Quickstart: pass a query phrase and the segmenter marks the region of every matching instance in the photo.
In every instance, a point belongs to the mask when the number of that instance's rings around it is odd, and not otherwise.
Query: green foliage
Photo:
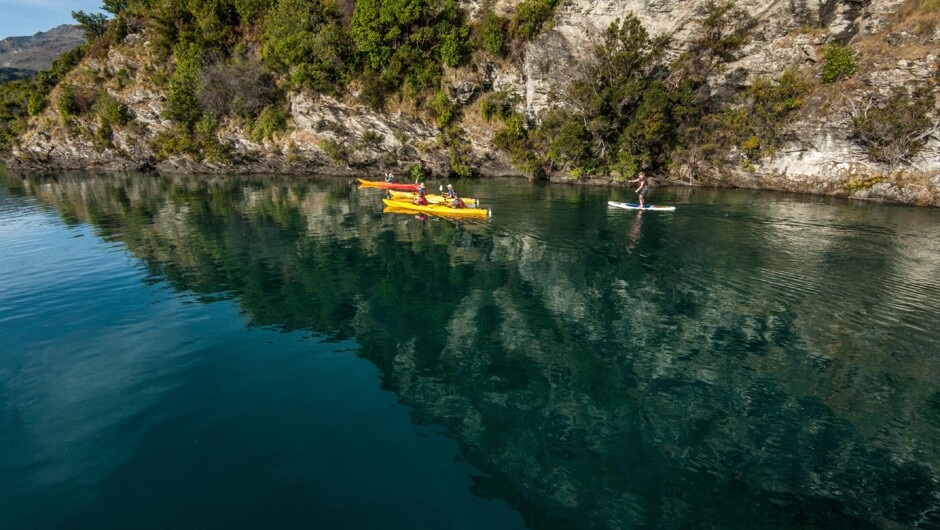
[[[463,12],[454,0],[359,0],[356,5],[350,26],[350,33],[360,57],[366,68],[380,75],[384,84],[395,89],[405,82],[415,91],[436,86],[440,80],[442,64],[456,66],[462,63],[467,53],[464,43],[469,40],[469,29],[464,22]]]
[[[780,143],[782,127],[790,118],[793,112],[802,107],[804,96],[807,90],[806,84],[792,70],[785,72],[776,82],[760,77],[744,92],[742,105],[734,109],[725,112],[723,122],[727,132],[735,138],[740,148],[744,150],[750,160],[755,160],[773,153]]]
[[[157,134],[152,142],[151,147],[159,159],[164,159],[181,155],[208,161],[224,161],[230,158],[229,149],[220,143],[217,137],[217,131],[218,123],[210,116],[201,116],[190,130],[180,125],[172,129],[161,131]]]
[[[29,95],[29,98],[27,108],[27,112],[29,116],[36,116],[44,109],[45,105],[45,98],[38,92],[34,92]]]
[[[857,70],[857,64],[851,51],[848,47],[838,43],[832,43],[827,48],[824,54],[823,61],[823,67],[822,82],[828,84],[852,76]]]
[[[78,114],[80,111],[78,104],[75,85],[66,84],[61,86],[57,101],[56,108],[64,124],[72,117]]]
[[[99,127],[95,130],[95,134],[93,140],[93,146],[99,151],[114,147],[113,140],[113,130],[109,122],[103,118],[99,118]]]
[[[481,97],[480,101],[481,117],[488,121],[497,118],[504,120],[512,116],[516,103],[516,98],[508,92],[504,90],[490,92]]]
[[[868,150],[869,155],[875,160],[887,163],[893,166],[917,153],[924,145],[929,134],[937,130],[936,123],[930,118],[930,114],[934,109],[936,96],[929,85],[922,85],[915,88],[912,93],[905,87],[894,87],[890,96],[884,101],[853,113],[853,127],[856,140]]]
[[[555,9],[560,0],[525,0],[517,6],[512,20],[510,26],[510,33],[514,39],[530,40],[539,34],[542,29],[544,24],[553,17]]]
[[[111,125],[126,125],[130,117],[127,107],[119,102],[116,98],[105,91],[100,91],[96,99],[95,108],[98,115],[102,122],[105,122]]]
[[[507,35],[508,20],[492,11],[487,11],[483,17],[476,31],[476,45],[480,49],[490,53],[500,55],[504,52]]]
[[[524,124],[522,115],[514,114],[505,120],[505,127],[494,135],[493,144],[498,148],[508,151],[511,161],[516,168],[528,176],[536,176],[540,173],[542,164],[539,158],[529,144],[529,136]]]
[[[550,161],[555,165],[563,167],[575,167],[585,165],[589,154],[589,143],[590,135],[580,118],[576,116],[569,116],[567,120],[555,114],[560,119],[560,124],[550,143],[547,154]],[[546,125],[551,126],[550,122]]]
[[[86,39],[91,41],[103,36],[108,27],[108,17],[100,13],[88,13],[81,11],[71,11],[72,18],[76,21],[78,26],[83,32]]]
[[[249,26],[261,19],[270,8],[276,4],[276,0],[235,0],[235,9],[243,25]]]
[[[448,126],[455,118],[459,108],[456,104],[452,103],[443,90],[438,90],[435,94],[429,108],[436,121],[437,125],[442,128]]]
[[[255,141],[260,141],[266,138],[272,137],[275,133],[286,130],[288,119],[291,117],[289,111],[284,108],[277,106],[269,106],[262,111],[251,128],[250,137]]]
[[[408,172],[408,178],[414,182],[422,182],[427,179],[431,178],[431,173],[429,169],[421,163],[410,165]]]
[[[279,0],[272,11],[267,14],[261,39],[263,46],[262,53],[265,63],[275,71],[287,75],[293,86],[306,87],[318,92],[336,93],[344,86],[351,73],[352,47],[348,34],[342,24],[340,14],[333,3],[328,0]]]
[[[82,45],[60,55],[53,63],[49,70],[43,71],[33,78],[8,82],[0,85],[0,150],[6,150],[26,128],[27,116],[39,114],[44,106],[46,97],[53,88],[57,85],[64,75],[74,68],[85,54],[88,45]]]
[[[383,143],[385,136],[373,130],[365,130],[362,135],[362,143],[369,146],[374,147],[380,146]]]
[[[321,139],[317,146],[324,151],[333,163],[339,165],[347,165],[351,152],[348,146],[343,142],[338,142],[328,139]]]
[[[441,59],[446,66],[455,67],[461,64],[467,53],[465,44],[468,40],[470,31],[468,27],[464,25],[460,25],[443,34],[441,38],[440,51]]]
[[[176,69],[171,78],[167,92],[167,101],[163,116],[176,122],[191,130],[202,114],[199,106],[198,93],[199,68],[201,59],[201,48],[195,44],[190,44],[177,50],[175,54],[176,60]]]

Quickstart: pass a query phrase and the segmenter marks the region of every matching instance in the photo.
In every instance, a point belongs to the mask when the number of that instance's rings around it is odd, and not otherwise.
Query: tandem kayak
[[[487,209],[475,208],[454,208],[443,205],[418,205],[413,203],[408,200],[399,200],[383,199],[384,204],[389,207],[407,210],[411,213],[420,212],[449,217],[466,217],[487,218],[491,215],[491,211]]]
[[[411,200],[415,195],[411,192],[389,190],[389,193],[393,199],[400,200]],[[430,204],[440,204],[444,203],[445,199],[441,194],[429,194],[425,196]],[[470,208],[475,208],[479,207],[479,199],[474,199],[462,198],[466,206]]]
[[[410,191],[418,191],[418,184],[406,183],[389,183],[382,181],[370,181],[359,178],[357,180],[359,181],[362,187],[381,188],[386,189]]]
[[[646,205],[642,207],[637,204],[626,203],[620,202],[608,201],[608,205],[610,206],[624,209],[649,211],[675,211],[675,206],[662,206]]]

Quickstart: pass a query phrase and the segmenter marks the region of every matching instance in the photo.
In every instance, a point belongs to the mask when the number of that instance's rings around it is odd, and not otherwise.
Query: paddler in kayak
[[[645,208],[645,197],[648,191],[649,187],[648,180],[644,172],[640,171],[637,178],[626,182],[631,183],[637,183],[638,185],[635,191],[639,198],[639,204],[640,208]]]
[[[429,204],[428,200],[426,197],[426,190],[425,185],[422,181],[419,185],[418,189],[416,193],[417,195],[413,202],[419,205],[424,206]]]
[[[443,193],[443,197],[445,200],[445,204],[453,208],[462,208],[466,207],[464,200],[460,199],[457,193],[452,184],[447,184],[447,190]]]
[[[392,173],[391,172],[387,172],[385,176],[385,182],[390,184],[393,183],[394,177]]]

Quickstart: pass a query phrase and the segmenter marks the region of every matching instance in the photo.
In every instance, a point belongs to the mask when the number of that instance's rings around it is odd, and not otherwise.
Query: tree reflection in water
[[[914,249],[884,248],[906,240],[886,236],[852,208],[807,210],[812,222],[731,204],[723,215],[689,206],[684,218],[607,217],[601,191],[542,189],[503,183],[478,184],[483,191],[499,188],[504,205],[531,205],[520,213],[505,207],[492,224],[416,222],[409,216],[383,215],[379,197],[356,191],[344,179],[204,178],[70,174],[42,177],[7,175],[10,192],[31,195],[58,211],[66,222],[92,224],[100,237],[122,242],[160,280],[209,302],[223,297],[237,300],[252,325],[307,330],[359,341],[361,355],[383,370],[383,383],[414,409],[415,422],[444,425],[472,463],[492,475],[475,482],[477,495],[508,499],[534,528],[863,528],[938,527],[940,411],[936,349],[938,276],[918,282],[924,298],[908,292],[904,308],[882,300],[874,287],[899,266],[894,257]],[[940,253],[919,257],[921,267],[940,272]],[[859,249],[875,247],[878,255],[861,257]],[[872,306],[868,317],[853,309]]]

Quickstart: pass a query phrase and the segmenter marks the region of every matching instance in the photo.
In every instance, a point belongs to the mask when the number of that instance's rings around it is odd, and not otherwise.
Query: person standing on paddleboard
[[[628,181],[628,183],[638,183],[638,186],[635,191],[639,198],[639,204],[640,208],[645,208],[645,197],[648,191],[649,187],[648,180],[644,172],[640,171],[636,179]]]

